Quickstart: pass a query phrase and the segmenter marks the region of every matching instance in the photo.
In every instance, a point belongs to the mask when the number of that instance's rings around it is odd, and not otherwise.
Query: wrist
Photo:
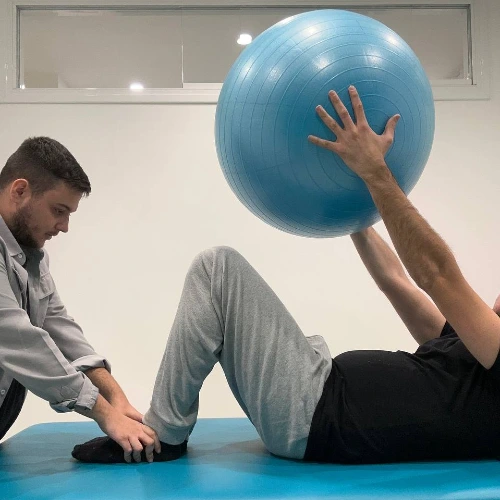
[[[369,227],[361,230],[350,234],[351,238],[354,242],[359,242],[364,241],[368,238],[370,230],[371,231],[373,231],[373,228],[371,226]]]
[[[100,394],[111,404],[115,406],[120,405],[127,404],[128,401],[122,389],[107,370],[99,367],[90,369],[85,372],[88,377],[95,386],[98,387]]]
[[[116,409],[103,397],[100,395],[98,395],[96,402],[91,410],[85,409],[76,409],[76,411],[82,415],[92,419],[96,421],[100,426],[109,419],[113,417],[113,415],[118,413]]]
[[[116,393],[118,394],[111,394],[108,399],[108,401],[113,407],[122,406],[129,404],[129,402],[127,398],[124,393],[120,393],[122,394]]]
[[[368,169],[360,175],[361,178],[365,183],[368,187],[381,183],[385,184],[389,181],[394,179],[392,174],[384,159],[378,161],[373,164],[372,168]]]

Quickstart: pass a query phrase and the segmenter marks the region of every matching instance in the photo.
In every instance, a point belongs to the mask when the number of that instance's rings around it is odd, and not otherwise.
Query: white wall
[[[367,275],[348,237],[330,240],[309,240],[281,233],[258,220],[238,202],[223,179],[215,153],[213,132],[215,105],[0,105],[0,165],[27,136],[44,134],[58,139],[71,150],[91,178],[93,192],[72,218],[70,232],[48,243],[53,276],[71,314],[77,318],[93,346],[111,360],[114,374],[134,404],[144,412],[147,408],[157,369],[180,296],[185,271],[194,255],[205,247],[222,244],[233,246],[243,253],[277,292],[307,334],[323,334],[334,354],[353,349],[415,350],[416,346],[397,316]],[[500,3],[489,0],[492,78],[490,101],[436,102],[437,124],[434,147],[426,171],[411,195],[412,201],[452,247],[467,278],[487,303],[492,303],[500,289],[500,233],[498,229],[500,178],[498,147],[500,140],[500,31]],[[202,389],[200,417],[243,415],[225,384],[221,369],[216,368]],[[76,414],[57,415],[44,402],[31,395],[9,436],[34,423],[84,419]],[[386,234],[380,223],[376,228]]]

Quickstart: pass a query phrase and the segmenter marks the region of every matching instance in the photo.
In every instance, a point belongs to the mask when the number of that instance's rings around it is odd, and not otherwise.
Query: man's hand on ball
[[[355,123],[343,103],[334,91],[329,92],[330,101],[342,121],[342,125],[336,122],[325,110],[322,106],[317,106],[316,110],[319,116],[325,124],[336,136],[336,141],[325,140],[312,135],[307,138],[314,144],[329,150],[339,155],[348,166],[365,181],[372,175],[377,173],[381,168],[387,168],[384,158],[393,141],[395,128],[400,116],[395,115],[389,119],[382,135],[376,134],[370,127],[366,118],[361,100],[355,87],[351,86],[349,90],[350,97],[354,112]]]

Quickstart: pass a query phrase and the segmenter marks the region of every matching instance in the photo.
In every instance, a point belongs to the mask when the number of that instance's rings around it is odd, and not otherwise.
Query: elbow
[[[397,272],[385,276],[377,281],[377,285],[379,289],[384,295],[389,296],[395,293],[399,293],[403,289],[410,283],[410,281],[407,276],[404,272]]]
[[[448,260],[428,266],[415,276],[413,278],[418,287],[430,296],[432,297],[434,290],[441,287],[443,283],[456,281],[457,273],[461,273],[454,259],[452,261]]]
[[[436,287],[436,283],[440,281],[440,273],[423,273],[413,277],[415,282],[419,288],[425,292],[430,295],[432,290]]]

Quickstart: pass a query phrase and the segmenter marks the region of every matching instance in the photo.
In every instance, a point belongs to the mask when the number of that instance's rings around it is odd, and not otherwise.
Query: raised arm
[[[425,294],[409,280],[400,261],[393,251],[374,229],[370,227],[362,232],[352,234],[351,238],[365,266],[379,288],[385,295],[391,303],[413,337],[420,345],[439,336],[446,320],[439,310]]]
[[[465,280],[451,251],[443,240],[418,212],[399,187],[386,164],[384,158],[393,138],[398,116],[390,118],[383,134],[379,136],[370,127],[366,119],[361,101],[355,87],[350,87],[349,92],[355,115],[356,124],[335,92],[330,93],[331,102],[342,120],[343,127],[330,117],[322,107],[317,108],[318,114],[337,137],[337,141],[329,141],[310,136],[311,141],[338,154],[343,160],[365,183],[382,218],[402,262],[418,286],[430,296],[442,314],[449,322],[470,352],[486,369],[490,368],[498,357],[500,346],[500,318],[478,295]]]

